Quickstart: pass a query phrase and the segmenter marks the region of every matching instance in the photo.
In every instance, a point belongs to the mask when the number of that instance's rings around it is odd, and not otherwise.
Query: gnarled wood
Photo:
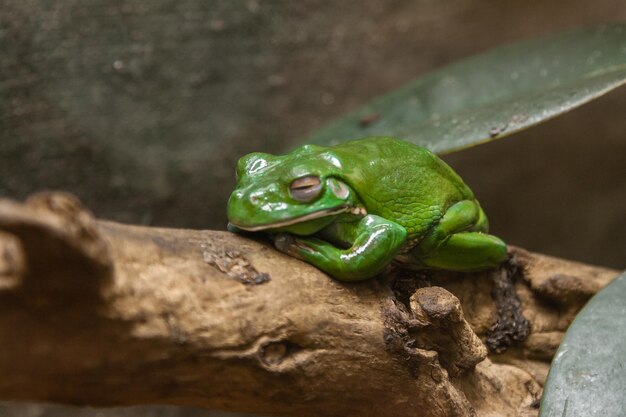
[[[161,229],[94,221],[73,197],[58,193],[39,194],[23,204],[0,201],[0,399],[48,401],[103,406],[159,403],[200,406],[257,413],[305,416],[505,416],[534,415],[550,360],[567,326],[586,299],[616,276],[616,272],[511,249],[524,272],[504,298],[491,297],[499,278],[511,275],[505,270],[471,274],[447,273],[418,274],[395,271],[364,283],[346,284],[331,279],[313,267],[276,252],[267,243],[223,232]],[[519,300],[532,330],[525,340],[499,354],[488,354],[484,341],[500,328],[512,332],[521,323],[501,312],[508,296]]]

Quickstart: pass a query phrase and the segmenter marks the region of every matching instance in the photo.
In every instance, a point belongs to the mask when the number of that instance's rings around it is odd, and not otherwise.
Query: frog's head
[[[240,159],[237,166],[237,185],[230,197],[227,210],[229,222],[237,228],[249,231],[284,231],[304,235],[314,233],[332,222],[336,215],[347,212],[356,207],[358,200],[354,192],[340,177],[342,167],[339,161],[325,148],[313,145],[305,145],[284,156],[277,156],[261,153],[248,154]]]

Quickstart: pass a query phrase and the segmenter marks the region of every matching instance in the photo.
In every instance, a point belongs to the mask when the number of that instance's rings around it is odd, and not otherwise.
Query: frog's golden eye
[[[294,180],[289,186],[290,195],[297,201],[302,202],[310,202],[320,195],[322,187],[320,178],[317,176],[306,176]]]

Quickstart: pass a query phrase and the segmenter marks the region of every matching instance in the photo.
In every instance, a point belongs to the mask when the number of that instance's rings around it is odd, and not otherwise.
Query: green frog
[[[240,158],[237,167],[237,183],[228,203],[229,231],[266,232],[271,236],[277,249],[311,264],[339,280],[352,281],[368,279],[380,273],[393,262],[414,269],[441,269],[455,271],[476,271],[498,267],[507,257],[507,246],[501,239],[488,233],[488,220],[470,188],[447,164],[427,149],[390,137],[372,137],[347,142],[331,147],[304,145],[285,155],[277,156],[264,153],[252,153]]]

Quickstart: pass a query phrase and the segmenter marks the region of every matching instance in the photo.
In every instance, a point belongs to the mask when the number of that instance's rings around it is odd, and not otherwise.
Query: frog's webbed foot
[[[406,230],[398,224],[374,215],[369,215],[356,222],[348,222],[335,224],[324,232],[324,236],[330,238],[334,241],[351,241],[352,245],[346,249],[339,248],[325,240],[310,236],[298,236],[282,233],[274,236],[275,245],[278,250],[303,260],[315,266],[340,280],[349,281],[355,281],[367,279],[381,272],[393,259],[397,251],[406,239]]]

